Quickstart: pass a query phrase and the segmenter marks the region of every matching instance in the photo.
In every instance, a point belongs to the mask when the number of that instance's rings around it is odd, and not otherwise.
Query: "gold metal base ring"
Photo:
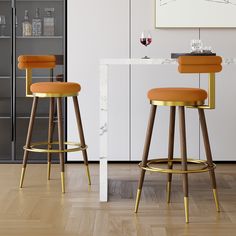
[[[209,171],[217,167],[216,166],[213,162],[213,164],[211,167],[207,162],[207,161],[202,160],[188,159],[187,162],[199,165],[203,166],[201,167],[203,168],[198,168],[187,170],[168,169],[158,168],[159,167],[154,167],[153,164],[164,163],[170,163],[168,162],[177,163],[181,163],[183,159],[179,158],[175,158],[171,160],[166,159],[168,158],[163,158],[161,159],[154,159],[149,161],[146,166],[142,166],[142,162],[139,163],[139,167],[143,169],[148,171],[164,173],[179,174],[196,173],[200,173]]]
[[[80,143],[70,142],[64,142],[65,145],[75,146],[75,148],[68,148],[63,150],[55,149],[51,149],[35,148],[35,147],[39,146],[43,146],[47,145],[47,146],[51,145],[56,144],[58,145],[59,143],[60,142],[56,141],[51,143],[45,142],[36,142],[31,144],[29,148],[26,148],[26,146],[23,147],[23,149],[31,152],[48,153],[58,153],[75,152],[82,151],[88,148],[86,144],[83,148]]]

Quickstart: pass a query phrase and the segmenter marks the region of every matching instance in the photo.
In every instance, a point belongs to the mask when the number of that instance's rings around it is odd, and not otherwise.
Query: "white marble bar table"
[[[108,199],[108,164],[107,166],[108,160],[108,78],[108,67],[111,65],[177,65],[177,60],[175,59],[162,58],[142,59],[128,58],[120,59],[116,59],[101,59],[99,64],[100,76],[100,134],[100,156],[99,154],[100,162],[100,201],[105,203]],[[228,65],[232,64],[236,64],[236,58],[224,58],[222,63]]]

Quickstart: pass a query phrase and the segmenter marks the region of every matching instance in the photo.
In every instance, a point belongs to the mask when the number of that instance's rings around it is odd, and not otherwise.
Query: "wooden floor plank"
[[[18,187],[21,169],[21,165],[0,165],[0,236],[79,236],[117,236],[121,235],[130,236],[182,236],[186,235],[191,236],[199,235],[204,236],[230,236],[235,235],[236,229],[236,164],[218,164],[216,172],[220,199],[221,213],[216,212],[208,174],[194,174],[189,177],[190,191],[190,224],[185,225],[182,186],[182,180],[180,175],[176,175],[173,179],[171,204],[166,205],[166,175],[154,173],[147,173],[144,185],[138,214],[133,214],[137,184],[140,171],[136,164],[109,164],[109,203],[99,203],[99,164],[91,164],[92,187],[87,186],[87,178],[83,164],[67,164],[66,169],[66,193],[62,195],[60,185],[60,174],[59,165],[52,165],[52,179],[49,183],[46,179],[46,165],[40,164],[28,165],[25,177],[24,187],[21,191]]]

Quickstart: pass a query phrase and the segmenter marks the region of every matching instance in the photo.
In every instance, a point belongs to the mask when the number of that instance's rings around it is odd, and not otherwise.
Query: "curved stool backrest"
[[[57,60],[56,61],[56,56],[52,55],[22,55],[18,57],[18,68],[22,70],[26,70],[26,96],[28,97],[32,97],[32,92],[30,91],[30,87],[32,83],[32,69],[48,69],[53,70],[51,69],[55,68]]]
[[[179,66],[178,67],[178,71],[181,73],[207,73],[209,74],[208,81],[208,105],[202,105],[197,107],[197,108],[210,109],[214,109],[215,107],[215,73],[221,72],[222,68],[222,58],[219,56],[180,56],[178,59]]]

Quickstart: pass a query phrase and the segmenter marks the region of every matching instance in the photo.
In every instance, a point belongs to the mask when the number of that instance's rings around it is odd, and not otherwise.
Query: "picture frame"
[[[155,27],[158,28],[236,28],[236,0],[155,0]]]

